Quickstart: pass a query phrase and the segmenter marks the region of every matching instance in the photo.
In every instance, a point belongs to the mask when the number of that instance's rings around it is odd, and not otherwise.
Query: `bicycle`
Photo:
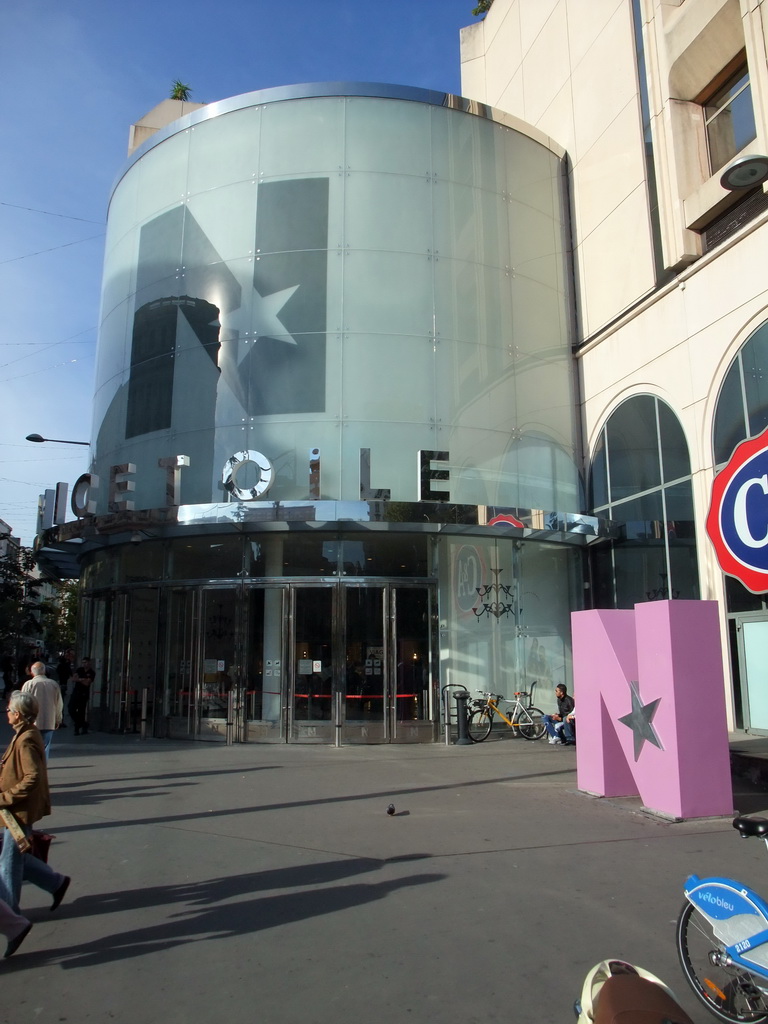
[[[720,877],[701,878],[692,874],[686,881],[684,890],[686,899],[677,921],[676,934],[678,954],[683,972],[695,995],[716,1018],[727,1022],[762,1022],[768,1020],[768,904],[756,893],[736,880]],[[743,838],[761,837],[768,848],[768,819],[741,816],[734,819],[733,824]]]
[[[482,742],[490,734],[494,721],[493,717],[494,713],[518,734],[529,740],[538,740],[546,734],[546,728],[543,721],[543,712],[529,703],[523,705],[523,698],[531,698],[531,693],[527,691],[519,691],[514,694],[514,700],[485,691],[477,691],[483,694],[484,700],[477,699],[473,700],[468,723],[468,735],[473,742]],[[512,705],[507,717],[497,706],[500,701]]]

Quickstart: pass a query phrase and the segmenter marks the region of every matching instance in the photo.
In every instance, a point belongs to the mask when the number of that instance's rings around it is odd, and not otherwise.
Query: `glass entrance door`
[[[306,584],[287,581],[275,584],[173,590],[169,595],[164,712],[170,734],[224,741],[292,741],[316,743],[429,742],[435,735],[433,652],[437,649],[433,633],[434,588],[393,582],[370,584],[331,581]]]
[[[335,741],[335,718],[334,704],[338,702],[338,686],[334,686],[335,669],[338,663],[333,642],[336,631],[335,599],[337,588],[331,586],[291,587],[289,620],[290,632],[290,671],[291,689],[288,703],[289,717],[288,737],[293,740],[330,743]]]
[[[392,587],[392,619],[393,623],[392,646],[394,698],[391,705],[392,721],[392,738],[400,742],[410,741],[423,742],[431,738],[433,714],[432,660],[431,623],[433,619],[430,587]]]
[[[240,621],[242,606],[241,593],[237,588],[202,590],[202,600],[196,681],[196,732],[200,739],[238,740],[244,738],[239,735],[241,727],[241,659],[240,655],[242,628]]]
[[[343,657],[343,677],[340,682],[344,689],[343,704],[342,739],[346,742],[381,742],[388,738],[389,695],[390,683],[386,654],[388,643],[388,623],[384,613],[385,607],[386,587],[348,586],[341,590],[343,609],[343,628],[340,644]]]
[[[435,648],[431,633],[433,592],[431,588],[390,584],[368,585],[346,583],[311,587],[293,586],[291,596],[289,677],[291,684],[288,706],[290,711],[289,740],[332,743],[428,741],[434,737],[432,652]]]

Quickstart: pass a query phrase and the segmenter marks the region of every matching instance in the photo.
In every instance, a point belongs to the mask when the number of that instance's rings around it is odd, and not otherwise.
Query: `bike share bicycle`
[[[686,901],[678,918],[676,933],[678,952],[683,972],[695,995],[716,1018],[727,1022],[768,1022],[768,905],[757,893],[734,879],[719,877],[700,878],[692,874],[685,882]],[[757,837],[764,839],[768,848],[768,819],[739,816],[732,823],[743,838]]]

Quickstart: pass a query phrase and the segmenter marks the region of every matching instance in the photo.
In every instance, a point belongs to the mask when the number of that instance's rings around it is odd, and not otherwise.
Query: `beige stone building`
[[[723,187],[721,176],[737,159],[768,152],[767,5],[760,0],[496,0],[485,19],[462,31],[462,94],[512,114],[542,131],[567,151],[573,241],[575,349],[580,385],[589,510],[623,524],[624,538],[592,565],[596,604],[629,607],[634,601],[663,596],[699,597],[720,602],[727,694],[733,725],[768,730],[768,689],[765,665],[768,612],[764,598],[722,573],[704,528],[714,475],[727,461],[736,443],[768,427],[768,275],[768,206],[759,161],[747,164],[736,189]]]

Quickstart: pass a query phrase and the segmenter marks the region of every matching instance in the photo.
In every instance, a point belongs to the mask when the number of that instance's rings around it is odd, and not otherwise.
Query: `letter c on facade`
[[[747,500],[750,489],[756,486],[761,488],[764,495],[768,495],[768,473],[759,478],[752,478],[744,482],[739,488],[734,499],[733,520],[735,529],[742,543],[746,546],[753,548],[761,548],[768,545],[768,532],[761,538],[754,537],[750,530],[747,515]]]

